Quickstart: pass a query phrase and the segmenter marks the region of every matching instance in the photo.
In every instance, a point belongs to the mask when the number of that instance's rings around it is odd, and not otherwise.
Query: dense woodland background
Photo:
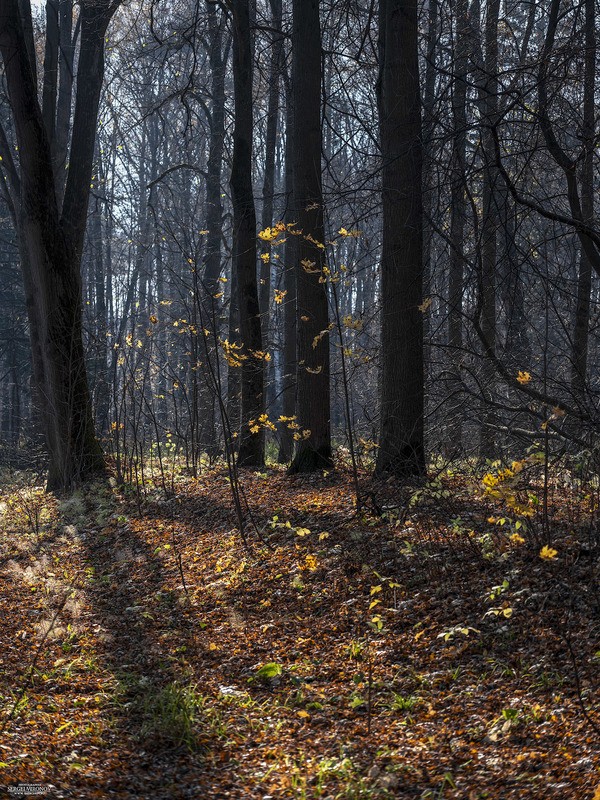
[[[209,460],[241,445],[240,463],[259,465],[270,455],[300,471],[329,464],[332,444],[350,459],[401,475],[422,475],[426,456],[495,458],[521,452],[545,435],[553,452],[591,453],[597,421],[599,235],[593,221],[597,174],[595,3],[443,2],[237,2],[82,4],[53,0],[43,8],[13,1],[1,31],[4,62],[0,147],[2,154],[1,430],[3,458],[12,463],[51,461],[50,485],[76,485],[98,454],[90,439],[91,416],[104,452],[112,457],[119,480],[143,480],[143,459],[182,460],[194,475]],[[42,255],[32,253],[26,217],[42,228]],[[38,125],[31,137],[22,118],[26,104]]]

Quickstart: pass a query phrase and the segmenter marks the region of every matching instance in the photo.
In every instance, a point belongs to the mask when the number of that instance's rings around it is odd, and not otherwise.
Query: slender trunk
[[[595,135],[595,81],[596,59],[595,10],[594,0],[585,0],[585,38],[583,128],[582,133],[584,152],[581,170],[581,208],[583,221],[592,227],[594,217],[594,157]],[[587,372],[591,288],[592,284],[592,264],[582,249],[580,258],[573,342],[572,365],[572,388],[575,394],[582,398],[585,391]]]
[[[463,336],[464,245],[466,218],[465,183],[466,131],[467,126],[466,107],[468,64],[468,41],[467,37],[468,9],[467,0],[456,0],[454,73],[452,103],[453,137],[450,209],[450,245],[448,303],[448,335],[449,355],[453,375],[452,388],[454,392],[458,392],[460,385],[460,363],[462,356]],[[460,450],[462,437],[462,427],[460,399],[458,395],[454,398],[452,415],[447,437],[448,451]]]
[[[485,52],[480,89],[481,105],[483,113],[482,147],[483,157],[482,219],[481,234],[481,328],[488,353],[495,354],[497,333],[496,312],[496,290],[497,238],[499,221],[498,206],[498,172],[496,166],[492,128],[497,124],[498,110],[498,23],[500,0],[491,0],[486,7],[484,34]],[[492,359],[484,356],[482,377],[487,396],[482,413],[482,421],[480,437],[480,453],[483,458],[494,458],[496,449],[494,430],[496,425],[495,414],[492,403],[495,395],[496,374]]]
[[[207,231],[206,236],[201,290],[199,297],[199,308],[202,318],[202,325],[215,335],[211,337],[206,356],[210,361],[207,372],[214,375],[216,354],[214,343],[220,334],[219,330],[212,331],[213,323],[218,327],[220,317],[214,313],[215,295],[219,293],[219,279],[221,271],[221,246],[223,215],[222,190],[221,182],[225,135],[225,62],[223,50],[223,36],[224,18],[218,16],[215,3],[207,0],[209,39],[209,59],[211,74],[211,102],[209,124],[209,143],[207,165],[205,218]],[[217,440],[214,393],[218,388],[206,385],[201,397],[202,411],[204,418],[201,437],[201,447],[212,457],[217,453]]]
[[[261,227],[265,229],[272,225],[274,208],[275,170],[276,147],[279,112],[279,88],[280,76],[283,64],[283,37],[281,33],[282,15],[282,0],[271,0],[272,18],[272,26],[275,31],[271,55],[269,73],[269,85],[265,149],[264,172],[262,195],[263,202]],[[269,334],[270,287],[271,286],[270,263],[264,258],[261,262],[260,277],[260,308],[263,327],[264,350],[268,348]],[[262,250],[263,254],[268,254],[269,250],[268,244],[264,243]]]
[[[282,404],[283,416],[289,419],[295,415],[296,407],[296,379],[297,357],[296,324],[296,265],[298,261],[297,244],[297,237],[291,235],[286,238],[283,261],[284,272],[283,325],[283,335]],[[286,223],[295,223],[292,205],[293,199],[293,101],[290,82],[288,80],[286,90],[286,133],[285,156],[285,189],[286,207],[284,217]],[[278,463],[287,463],[292,459],[294,442],[291,428],[285,423],[281,427]]]

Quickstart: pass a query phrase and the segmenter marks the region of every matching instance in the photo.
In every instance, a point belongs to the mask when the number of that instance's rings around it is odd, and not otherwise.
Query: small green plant
[[[445,790],[448,788],[455,789],[457,788],[451,773],[446,772],[443,777],[441,784],[437,789],[429,789],[424,791],[421,796],[421,800],[440,800],[444,795]]]
[[[411,695],[407,696],[404,696],[397,693],[393,693],[393,698],[390,704],[391,711],[398,711],[405,712],[413,710],[419,702],[419,698]]]
[[[253,682],[258,681],[263,683],[267,683],[279,677],[283,673],[283,669],[279,663],[271,662],[263,665],[256,671],[254,675],[248,678],[248,682]]]
[[[357,661],[362,660],[366,646],[365,642],[361,641],[353,640],[346,646],[346,650],[349,657]]]
[[[472,633],[479,633],[481,632],[473,627],[469,626],[456,625],[449,629],[438,634],[437,639],[443,639],[445,643],[452,640],[459,634],[468,637]]]
[[[168,684],[157,692],[146,692],[139,703],[143,718],[141,729],[142,736],[156,738],[166,745],[176,747],[184,747],[190,751],[197,750],[197,742],[195,728],[198,718],[198,713],[203,705],[203,700],[193,686],[185,686],[175,681]]]
[[[508,580],[504,578],[502,584],[494,586],[492,588],[489,595],[489,600],[494,601],[506,591],[507,591],[510,585]]]
[[[445,488],[443,483],[438,477],[426,484],[423,488],[419,489],[412,494],[409,501],[409,508],[417,507],[425,503],[433,501],[437,503],[446,499],[452,497],[452,493],[449,489]]]

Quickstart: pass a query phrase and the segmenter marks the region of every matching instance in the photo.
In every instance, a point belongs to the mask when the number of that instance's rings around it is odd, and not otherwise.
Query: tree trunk
[[[265,229],[273,224],[275,179],[275,163],[279,110],[279,88],[280,76],[283,64],[283,37],[281,33],[282,17],[282,0],[271,0],[272,17],[272,26],[275,30],[269,69],[269,83],[265,146],[264,172],[262,196],[263,202],[261,228]],[[261,276],[259,297],[261,314],[263,325],[264,349],[268,347],[269,335],[270,287],[271,283],[270,264],[268,260],[262,260],[260,271]],[[270,246],[266,242],[262,248],[263,254],[268,254]]]
[[[450,205],[450,247],[448,301],[448,347],[453,379],[451,385],[454,395],[452,402],[452,415],[447,433],[447,449],[449,453],[460,451],[462,439],[462,429],[460,393],[460,363],[462,358],[463,340],[464,243],[466,222],[465,171],[466,143],[467,124],[466,111],[467,79],[468,75],[467,0],[458,0],[456,6],[454,68],[452,104],[453,139]]]
[[[581,170],[581,208],[583,221],[591,227],[594,219],[594,157],[595,135],[595,80],[596,58],[595,11],[593,0],[585,0],[585,43],[583,121],[583,129],[582,133],[584,152]],[[573,341],[572,366],[572,389],[575,394],[582,398],[585,391],[587,372],[590,307],[590,299],[592,283],[592,266],[585,252],[581,250],[580,260]]]
[[[241,466],[262,466],[264,462],[264,428],[258,420],[264,411],[264,357],[262,353],[262,339],[257,280],[257,253],[256,222],[252,178],[252,141],[253,131],[252,108],[252,58],[249,7],[249,0],[240,0],[234,5],[233,24],[233,63],[235,110],[232,169],[230,181],[233,209],[233,268],[236,272],[241,342],[241,426],[238,462]]]
[[[419,84],[417,8],[415,0],[381,0],[379,24],[380,71],[377,88],[382,159],[382,188],[383,234],[381,265],[382,360],[380,441],[376,469],[377,474],[390,473],[401,478],[419,478],[425,474],[425,458],[423,434],[424,400],[423,323],[421,310],[423,273],[422,214],[422,162],[420,89]]]
[[[86,372],[82,334],[81,296],[82,292],[80,269],[94,151],[97,114],[103,77],[105,33],[114,9],[108,2],[81,5],[81,45],[79,57],[73,143],[62,211],[58,204],[51,151],[51,144],[38,99],[35,74],[26,43],[29,35],[20,15],[18,0],[6,0],[0,20],[0,47],[19,150],[20,170],[18,181],[19,209],[15,212],[29,319],[34,377],[49,456],[48,489],[65,492],[105,471],[102,452],[95,437],[91,402]],[[54,78],[45,80],[47,120],[50,116],[49,106]],[[54,70],[55,59],[50,57],[49,64]]]
[[[215,2],[207,1],[207,7],[209,35],[209,57],[211,77],[211,100],[209,124],[209,147],[207,163],[205,220],[207,231],[206,236],[201,291],[197,300],[202,320],[202,326],[214,335],[207,339],[205,356],[209,362],[205,368],[206,379],[201,394],[201,412],[204,418],[201,434],[201,447],[212,458],[218,453],[218,440],[216,424],[216,393],[221,388],[213,384],[213,377],[216,373],[216,343],[220,334],[220,320],[215,295],[219,293],[219,278],[221,271],[221,249],[223,210],[221,181],[225,134],[225,62],[223,50],[223,34],[225,14],[218,18]]]
[[[297,325],[297,421],[300,427],[294,458],[290,467],[290,473],[309,472],[332,466],[330,423],[330,360],[328,335],[321,335],[328,327],[328,303],[324,269],[326,265],[321,166],[322,135],[321,126],[321,101],[322,58],[319,7],[319,0],[293,0],[292,62],[293,122],[293,211],[299,234],[296,257]]]
[[[485,342],[486,351],[483,362],[482,381],[488,396],[483,402],[480,438],[480,454],[482,458],[494,458],[496,453],[495,435],[496,417],[492,403],[495,394],[496,374],[492,357],[496,352],[497,325],[496,320],[496,291],[497,239],[499,222],[498,203],[498,171],[496,165],[492,128],[497,122],[498,110],[498,23],[500,0],[491,0],[486,7],[486,14],[484,32],[485,52],[480,89],[483,128],[482,132],[483,170],[481,246],[481,329]]]
[[[296,265],[298,260],[296,235],[286,236],[283,263],[284,270],[283,329],[282,410],[285,417],[289,419],[295,415],[296,407],[297,328],[296,305]],[[286,83],[286,104],[285,183],[286,208],[284,218],[286,223],[295,223],[292,207],[293,199],[293,99],[289,79]],[[279,463],[287,463],[292,460],[294,445],[292,432],[287,423],[283,423],[280,435]]]

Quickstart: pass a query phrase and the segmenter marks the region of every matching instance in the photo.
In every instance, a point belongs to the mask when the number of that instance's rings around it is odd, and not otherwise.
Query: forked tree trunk
[[[34,377],[49,456],[48,489],[66,492],[104,472],[102,451],[95,437],[92,408],[86,372],[82,334],[81,296],[82,292],[80,269],[95,141],[97,113],[103,76],[105,32],[115,7],[104,1],[81,4],[81,39],[71,154],[61,210],[54,172],[50,136],[54,132],[50,104],[55,93],[53,76],[46,78],[45,116],[40,106],[34,67],[27,44],[29,35],[20,12],[18,0],[5,0],[0,18],[0,44],[19,151],[19,165],[7,165],[20,250],[30,328]],[[48,63],[53,70],[56,59],[49,54]]]
[[[377,86],[382,162],[383,237],[381,263],[382,364],[380,438],[376,474],[389,473],[402,478],[419,478],[425,474],[425,459],[423,435],[424,400],[423,321],[419,306],[422,302],[423,264],[423,245],[421,112],[417,42],[418,37],[416,0],[381,0],[379,23],[380,72]]]

